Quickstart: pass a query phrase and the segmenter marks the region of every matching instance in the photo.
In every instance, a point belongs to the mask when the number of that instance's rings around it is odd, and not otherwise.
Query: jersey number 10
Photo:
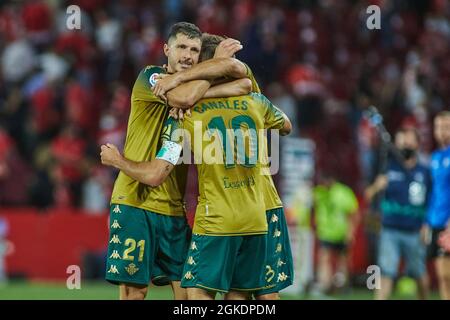
[[[208,124],[208,128],[210,131],[217,130],[220,132],[220,137],[222,145],[224,161],[224,165],[226,169],[234,168],[237,164],[249,168],[255,167],[258,160],[258,135],[255,123],[253,119],[246,115],[240,115],[231,119],[228,128],[225,124],[223,117],[219,116],[212,118]],[[245,143],[247,137],[248,139],[248,152],[246,152]]]

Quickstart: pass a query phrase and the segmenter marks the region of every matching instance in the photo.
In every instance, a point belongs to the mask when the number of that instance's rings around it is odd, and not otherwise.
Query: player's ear
[[[168,57],[170,49],[168,44],[165,43],[163,48],[164,52],[164,53],[166,56],[167,57]]]

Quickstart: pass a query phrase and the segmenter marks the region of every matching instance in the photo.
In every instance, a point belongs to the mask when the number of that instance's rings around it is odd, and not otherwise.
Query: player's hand
[[[182,109],[176,108],[172,108],[169,113],[170,116],[177,120],[180,119],[181,121],[184,117],[184,110]]]
[[[243,48],[243,47],[239,41],[235,39],[231,38],[226,38],[228,39],[223,40],[217,47],[215,51],[214,58],[228,58],[233,57],[235,53]]]
[[[171,110],[169,112],[169,117],[171,117],[177,120],[178,118],[178,109],[176,108],[171,108]]]
[[[170,76],[170,74],[162,73],[158,74],[155,76],[155,78],[156,82],[161,79],[163,79]]]
[[[105,144],[107,145],[102,145],[101,148],[101,154],[100,152],[101,161],[103,165],[112,166],[116,167],[116,166],[119,162],[122,156],[121,155],[119,151],[115,145],[110,143]]]
[[[161,99],[166,102],[167,101],[166,94],[169,91],[181,84],[181,81],[177,74],[168,75],[166,74],[158,74],[160,75],[156,76],[155,80],[157,80],[155,85],[154,85],[152,89],[154,94]]]
[[[185,109],[185,110],[177,108],[172,108],[169,113],[170,116],[177,120],[179,119],[183,121],[184,117],[190,117],[191,115],[191,110],[189,109]]]

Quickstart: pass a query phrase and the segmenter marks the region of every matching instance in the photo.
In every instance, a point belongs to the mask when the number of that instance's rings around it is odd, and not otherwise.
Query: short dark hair
[[[213,58],[215,51],[217,47],[222,41],[226,39],[225,37],[220,36],[207,33],[203,33],[201,40],[202,40],[202,45],[200,54],[199,59],[199,61],[204,61]]]
[[[188,38],[193,39],[197,39],[195,38],[201,39],[202,35],[202,34],[199,28],[194,24],[187,22],[180,22],[173,24],[170,29],[168,36],[167,41],[170,41],[170,39],[174,38],[180,33],[186,35]]]

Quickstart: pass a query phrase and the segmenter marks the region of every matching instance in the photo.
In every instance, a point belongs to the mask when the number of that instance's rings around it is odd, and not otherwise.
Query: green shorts
[[[253,295],[258,296],[278,292],[292,284],[294,275],[293,266],[293,261],[287,225],[283,208],[277,208],[266,211],[268,227],[267,242],[267,257],[265,265],[266,275],[266,279],[269,286],[268,288],[256,291]]]
[[[181,280],[184,263],[188,249],[191,232],[185,217],[178,217],[168,216],[129,206],[112,204],[110,210],[110,234],[107,259],[106,280],[115,284],[128,283],[142,285],[148,285],[151,280],[156,281],[166,279],[173,281]]]
[[[195,287],[213,291],[226,293],[230,290],[249,291],[253,291],[267,287],[266,286],[265,276],[263,267],[266,257],[266,245],[267,239],[266,235],[230,236],[211,236],[194,234],[191,243],[183,272],[183,277],[181,282],[181,286],[186,288]]]
[[[161,269],[157,263],[155,263],[152,270],[152,274],[151,279],[152,283],[156,286],[161,286],[170,285],[171,283],[171,281],[165,272]]]

